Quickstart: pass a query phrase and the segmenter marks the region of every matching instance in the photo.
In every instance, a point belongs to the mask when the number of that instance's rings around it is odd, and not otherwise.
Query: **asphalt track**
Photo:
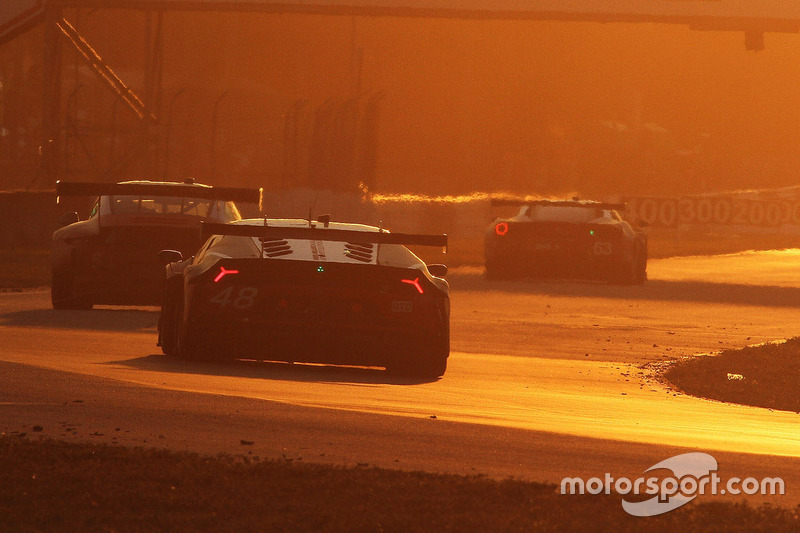
[[[680,394],[657,380],[657,370],[668,360],[797,336],[800,320],[800,251],[782,251],[650,261],[650,282],[639,288],[575,282],[486,282],[478,270],[460,269],[452,274],[452,351],[447,374],[439,381],[423,382],[391,378],[380,369],[354,369],[244,361],[220,364],[178,361],[163,357],[155,345],[156,309],[102,308],[88,312],[51,310],[47,290],[0,294],[0,432],[74,440],[163,447],[210,453],[240,453],[272,458],[496,476],[555,482],[566,476],[641,476],[648,467],[681,452],[704,451],[717,457],[720,477],[783,477],[787,495],[748,499],[780,505],[800,504],[800,414],[714,402]]]

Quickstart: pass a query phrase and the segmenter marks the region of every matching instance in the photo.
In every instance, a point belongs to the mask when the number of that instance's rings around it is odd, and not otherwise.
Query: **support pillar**
[[[47,2],[45,7],[43,31],[42,100],[41,138],[40,151],[40,166],[37,178],[37,185],[49,188],[54,186],[58,178],[58,172],[61,167],[62,130],[61,123],[61,54],[59,29],[56,24],[61,17],[62,9],[53,2]]]

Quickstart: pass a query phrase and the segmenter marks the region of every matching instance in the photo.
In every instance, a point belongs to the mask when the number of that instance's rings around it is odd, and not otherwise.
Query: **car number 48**
[[[255,299],[258,294],[258,289],[254,287],[248,287],[240,288],[236,293],[234,287],[228,287],[218,293],[210,299],[210,303],[215,304],[223,308],[230,306],[237,309],[247,309],[255,306]]]

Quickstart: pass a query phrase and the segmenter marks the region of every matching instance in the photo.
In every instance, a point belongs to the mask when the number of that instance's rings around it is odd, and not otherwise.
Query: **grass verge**
[[[800,338],[795,338],[783,343],[725,351],[718,355],[706,355],[684,360],[671,367],[665,374],[666,378],[681,390],[691,395],[728,402],[796,412],[800,413]]]
[[[748,506],[744,503],[694,503],[660,517],[636,518],[623,513],[619,496],[560,496],[555,485],[517,481],[363,468],[348,468],[261,460],[244,456],[211,458],[187,453],[1,436],[0,445],[0,531],[37,531],[196,532],[297,531],[633,531],[796,531],[800,526],[799,509]]]

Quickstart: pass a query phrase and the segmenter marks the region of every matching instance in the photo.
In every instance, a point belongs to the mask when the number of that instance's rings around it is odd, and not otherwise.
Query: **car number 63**
[[[594,255],[605,255],[607,256],[612,254],[612,243],[605,241],[599,241],[594,243],[593,251]]]
[[[224,289],[211,298],[209,302],[218,305],[221,309],[230,306],[237,309],[247,309],[255,306],[255,299],[258,294],[258,289],[254,287],[245,287],[241,288],[234,294],[235,287],[229,287]]]

